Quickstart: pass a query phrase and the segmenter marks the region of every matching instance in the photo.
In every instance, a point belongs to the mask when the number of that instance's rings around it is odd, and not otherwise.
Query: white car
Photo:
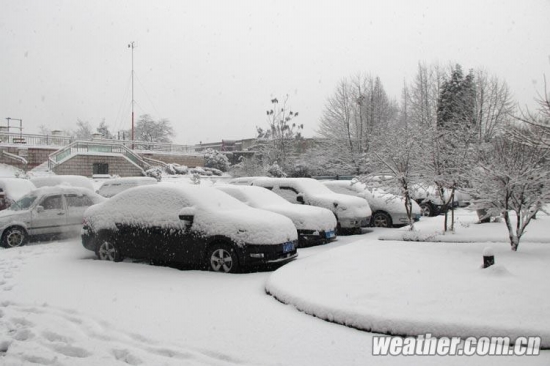
[[[293,260],[297,255],[297,231],[291,220],[281,215],[253,208],[214,188],[198,185],[166,183],[136,187],[122,192],[100,204],[92,206],[85,212],[82,233],[82,243],[84,247],[95,252],[99,259],[117,261],[125,257],[145,259],[160,262],[168,262],[202,266],[218,272],[237,272],[241,267],[257,265],[280,264]]]
[[[75,187],[57,186],[59,187],[45,187],[34,190],[22,197],[7,209],[0,212],[0,244],[5,247],[16,247],[26,244],[30,236],[55,234],[78,235],[81,229],[84,211],[90,206],[102,202],[104,198],[85,188]]]
[[[365,227],[370,223],[371,211],[367,201],[361,198],[344,195],[333,192],[320,182],[314,179],[308,178],[268,178],[264,177],[254,179],[251,183],[255,186],[266,188],[272,191],[292,203],[305,204],[329,209],[336,216],[338,229],[340,232],[347,231],[360,231],[361,227]]]
[[[320,207],[296,205],[292,204],[278,195],[270,191],[260,187],[236,185],[226,185],[215,187],[228,194],[242,202],[252,207],[277,213],[290,218],[297,228],[300,246],[307,246],[313,244],[325,243],[336,238],[336,231],[337,222],[333,213],[329,210]]]
[[[104,197],[110,198],[123,191],[127,189],[139,186],[146,185],[157,184],[158,182],[155,178],[149,177],[126,177],[124,178],[117,178],[106,180],[97,191],[98,194]]]
[[[91,179],[84,176],[76,175],[51,175],[45,176],[34,177],[29,180],[38,188],[45,187],[51,187],[60,185],[65,186],[80,187],[88,189],[94,192],[94,187]]]
[[[368,201],[370,207],[373,213],[371,218],[370,225],[376,227],[384,227],[403,226],[407,224],[409,220],[407,214],[404,203],[405,199],[403,197],[385,192],[379,189],[368,190],[364,184],[354,180],[350,181],[346,180],[340,180],[338,181],[327,181],[323,182],[328,188],[335,192],[360,197]],[[413,200],[411,201],[412,209],[412,213],[414,221],[419,221],[421,214],[421,210],[418,204]]]

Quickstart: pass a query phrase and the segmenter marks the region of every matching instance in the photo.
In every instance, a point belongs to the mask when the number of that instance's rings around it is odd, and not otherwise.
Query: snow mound
[[[493,245],[497,262],[501,264],[485,269],[479,269],[483,259],[479,244],[454,244],[444,245],[432,243],[375,242],[365,239],[290,263],[274,272],[266,283],[265,291],[280,301],[319,318],[358,329],[387,334],[411,336],[429,333],[435,336],[508,336],[514,339],[520,336],[539,335],[544,348],[550,347],[550,317],[546,306],[550,301],[547,283],[540,279],[550,277],[550,250],[548,246],[535,244],[523,248],[521,253],[512,252],[507,244]]]

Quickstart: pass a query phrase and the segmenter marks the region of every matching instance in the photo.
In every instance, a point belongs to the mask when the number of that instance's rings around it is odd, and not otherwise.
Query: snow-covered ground
[[[462,356],[433,357],[423,356],[372,356],[373,333],[348,327],[337,323],[400,333],[423,333],[454,335],[539,335],[547,345],[550,335],[550,296],[546,279],[550,274],[550,235],[546,233],[550,218],[543,213],[528,228],[528,232],[517,253],[512,253],[506,240],[506,229],[502,223],[474,225],[475,215],[459,209],[456,234],[443,235],[459,243],[430,243],[397,241],[407,230],[369,228],[361,235],[341,236],[331,244],[301,249],[297,260],[274,271],[233,275],[156,266],[129,260],[119,263],[97,261],[93,253],[83,248],[78,238],[0,250],[0,365],[348,365],[550,365],[550,350],[536,357]],[[423,218],[416,224],[418,237],[436,240],[442,227],[441,217]],[[490,245],[496,256],[496,267],[480,270],[483,250]],[[189,177],[167,177],[166,181],[190,182]],[[216,178],[202,178],[202,184],[215,185]],[[281,300],[293,304],[287,305],[266,294],[266,288]]]
[[[48,243],[39,243],[19,248],[0,250],[0,365],[39,364],[64,365],[187,365],[409,365],[413,363],[431,365],[512,365],[516,364],[549,365],[550,352],[545,351],[538,357],[382,357],[371,358],[372,334],[325,321],[298,311],[292,306],[284,305],[265,293],[265,283],[297,269],[309,268],[322,276],[316,280],[348,289],[350,280],[354,285],[348,296],[356,299],[358,309],[366,299],[360,296],[369,283],[384,284],[387,270],[371,271],[368,264],[374,261],[392,263],[396,258],[379,259],[365,257],[360,249],[377,248],[380,254],[386,246],[397,257],[397,247],[408,245],[420,252],[431,248],[423,243],[396,243],[380,242],[375,239],[381,230],[341,238],[330,244],[300,250],[299,259],[275,272],[265,272],[231,275],[197,271],[188,271],[127,261],[119,263],[97,261],[93,254],[82,247],[78,239]],[[477,261],[463,271],[464,289],[476,287],[470,280],[477,277],[479,283],[513,281],[514,289],[500,294],[504,301],[524,296],[527,291],[516,292],[518,283],[530,286],[527,268],[548,260],[544,247],[539,245],[539,250],[514,253],[523,258],[517,267],[507,264],[500,250],[496,248],[497,262],[508,269],[510,274],[480,274]],[[448,249],[446,253],[442,244],[430,244],[439,247],[439,254],[457,254],[458,259],[451,273],[460,272],[468,252],[477,250]],[[376,298],[390,308],[396,308],[392,303],[399,294],[382,296],[380,292]],[[365,262],[362,268],[371,277],[367,279],[354,271],[356,262]],[[410,261],[398,261],[406,266],[400,269],[408,273],[418,265]],[[547,295],[540,291],[538,305],[543,310],[548,302]],[[420,261],[425,266],[438,258],[435,252]],[[516,313],[528,313],[536,304],[526,309],[515,309]],[[429,294],[428,282],[417,290]],[[293,278],[293,283],[304,283],[307,278]],[[335,264],[326,263],[327,257],[333,257]],[[479,304],[473,303],[470,308],[478,310]],[[541,278],[547,277],[547,272],[539,272]],[[344,261],[345,252],[349,254],[349,261]],[[447,270],[443,265],[440,274]]]

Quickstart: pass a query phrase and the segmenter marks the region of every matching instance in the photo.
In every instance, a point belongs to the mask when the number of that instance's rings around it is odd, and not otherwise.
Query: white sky
[[[418,62],[460,63],[464,70],[481,67],[507,81],[519,103],[531,105],[537,91],[542,92],[544,73],[550,79],[550,0],[500,1],[282,1],[52,1],[0,0],[0,125],[6,125],[6,117],[23,119],[24,133],[38,133],[40,124],[52,129],[73,129],[78,118],[96,127],[103,118],[112,131],[131,128],[131,52],[127,44],[134,40],[136,118],[143,113],[170,120],[176,132],[174,142],[188,144],[254,137],[257,126],[266,127],[265,111],[270,108],[270,98],[289,94],[291,107],[300,113],[296,121],[305,125],[305,136],[314,136],[326,100],[334,91],[339,80],[361,72],[380,77],[390,97],[399,97],[403,83],[414,76]]]

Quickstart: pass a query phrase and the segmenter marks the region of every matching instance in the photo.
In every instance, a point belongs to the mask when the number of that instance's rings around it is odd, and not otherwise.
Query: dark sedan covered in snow
[[[82,233],[82,242],[84,247],[95,252],[100,260],[120,261],[125,257],[140,258],[154,261],[197,265],[221,272],[236,272],[243,266],[284,263],[297,257],[297,231],[291,220],[278,214],[252,208],[219,190],[210,187],[168,183],[143,186],[124,191],[103,203],[91,207],[85,212]]]

